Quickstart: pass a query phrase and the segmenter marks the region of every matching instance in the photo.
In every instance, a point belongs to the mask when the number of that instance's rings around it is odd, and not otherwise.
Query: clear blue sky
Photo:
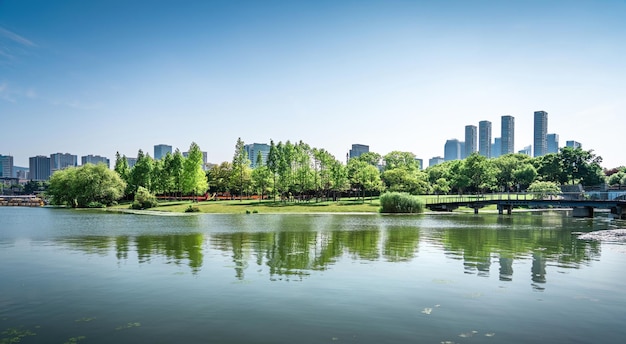
[[[213,162],[231,161],[238,136],[247,143],[276,141],[302,141],[327,150],[343,161],[352,143],[369,144],[370,150],[383,154],[394,150],[409,151],[426,160],[443,153],[444,142],[451,138],[464,139],[464,126],[488,119],[493,122],[493,137],[500,137],[500,116],[516,116],[516,151],[532,143],[533,111],[548,111],[548,133],[559,133],[562,146],[566,140],[577,140],[604,158],[603,167],[626,165],[624,141],[626,130],[626,1],[160,1],[76,0],[54,1],[0,0],[0,154],[13,155],[16,166],[28,166],[28,157],[59,152],[81,155],[98,154],[114,159],[115,151],[134,157],[140,148],[152,155],[154,144],[165,143],[185,151],[194,140]]]

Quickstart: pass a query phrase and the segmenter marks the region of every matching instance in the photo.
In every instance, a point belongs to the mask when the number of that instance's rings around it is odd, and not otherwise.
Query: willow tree
[[[98,207],[104,205],[110,205],[124,195],[124,191],[126,184],[116,172],[111,170],[104,164],[86,164],[79,167],[72,167],[57,171],[51,176],[48,189],[45,194],[50,197],[53,204],[64,205],[75,207]]]

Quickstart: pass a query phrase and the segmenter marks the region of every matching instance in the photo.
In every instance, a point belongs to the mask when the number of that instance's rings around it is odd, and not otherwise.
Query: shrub
[[[94,201],[87,203],[87,208],[105,208],[106,206],[106,205],[100,202]]]
[[[410,195],[406,193],[394,192],[387,192],[380,196],[380,202],[381,206],[380,211],[382,213],[419,213],[423,212],[424,208],[424,202],[414,196]]]
[[[155,195],[151,194],[147,189],[143,187],[139,187],[135,195],[134,201],[131,205],[131,209],[146,209],[156,207],[158,203]]]
[[[187,209],[185,209],[186,214],[187,213],[200,212],[200,211],[199,207],[195,206],[189,205]]]

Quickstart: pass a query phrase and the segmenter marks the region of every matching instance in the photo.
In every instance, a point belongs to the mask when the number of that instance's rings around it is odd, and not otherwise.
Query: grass
[[[184,213],[187,208],[191,205],[198,208],[200,213],[220,213],[224,214],[253,212],[264,213],[378,213],[380,208],[380,203],[378,199],[369,200],[355,199],[352,198],[348,199],[345,198],[336,202],[331,201],[317,202],[312,201],[308,202],[290,202],[286,203],[265,200],[260,202],[257,200],[242,200],[212,201],[195,203],[188,201],[173,201],[159,202],[159,206],[149,209],[155,211],[178,213]],[[128,209],[129,204],[121,204],[111,208],[115,209]]]

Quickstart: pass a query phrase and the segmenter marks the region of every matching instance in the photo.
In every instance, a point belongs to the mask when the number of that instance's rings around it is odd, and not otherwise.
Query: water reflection
[[[194,233],[178,233],[101,236],[79,236],[59,238],[56,242],[89,254],[108,255],[113,252],[119,261],[130,260],[135,254],[140,265],[159,257],[169,263],[188,266],[194,275],[201,272],[205,257],[228,257],[236,279],[245,280],[251,265],[267,270],[270,279],[303,279],[317,271],[329,269],[341,259],[349,259],[366,263],[379,261],[394,262],[406,262],[419,261],[418,252],[421,244],[437,248],[449,259],[462,261],[461,272],[489,278],[494,264],[498,266],[497,274],[500,281],[512,281],[516,274],[529,275],[514,270],[514,263],[519,260],[530,260],[530,283],[537,290],[543,290],[548,280],[546,266],[553,265],[559,268],[579,268],[600,256],[599,243],[577,240],[572,231],[598,229],[598,222],[576,222],[564,216],[451,216],[436,218],[415,217],[304,216],[289,215],[268,217],[246,217],[222,218],[218,220],[232,225],[227,229],[212,230],[211,217],[197,222]]]

